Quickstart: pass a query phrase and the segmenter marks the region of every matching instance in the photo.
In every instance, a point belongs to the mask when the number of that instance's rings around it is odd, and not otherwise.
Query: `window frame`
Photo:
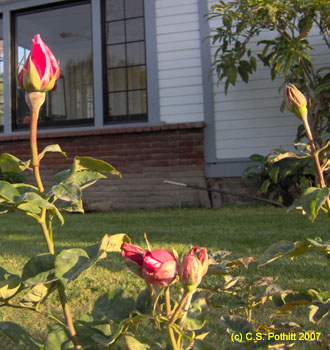
[[[104,116],[103,114],[104,124],[106,125],[127,124],[139,122],[148,122],[149,115],[148,104],[148,70],[147,72],[148,60],[146,46],[146,34],[147,30],[146,23],[145,7],[146,5],[143,0],[142,0],[143,12],[143,17],[139,16],[126,18],[124,15],[123,19],[108,21],[106,19],[106,4],[107,0],[102,0],[102,40],[102,46],[103,50],[102,55],[103,62],[102,66],[103,70],[103,86]],[[123,65],[118,69],[125,69],[126,73],[126,89],[118,92],[111,92],[114,93],[126,92],[126,107],[127,113],[122,115],[112,116],[109,113],[109,96],[110,94],[108,80],[108,71],[115,68],[109,68],[107,64],[107,46],[118,45],[117,43],[108,44],[106,35],[107,27],[106,29],[107,23],[113,23],[123,21],[126,25],[126,21],[132,20],[137,18],[143,18],[144,40],[128,41],[126,37],[126,28],[125,31],[125,41],[120,43],[125,45],[125,52],[127,57],[127,44],[139,42],[144,42],[144,53],[145,59],[144,64],[136,65],[145,67],[145,80],[146,86],[144,89],[130,90],[128,87],[128,69],[135,66]],[[140,91],[145,90],[146,94],[146,113],[136,114],[129,114],[129,92]]]
[[[155,0],[144,0],[145,18],[145,33],[147,69],[147,98],[148,122],[139,122],[108,124],[104,123],[104,92],[103,59],[102,34],[102,25],[101,21],[102,17],[101,6],[103,0],[91,0],[92,20],[93,73],[94,107],[94,125],[84,126],[66,126],[43,129],[38,130],[40,134],[69,132],[108,129],[114,129],[126,127],[139,127],[157,125],[161,125],[160,115],[158,65],[156,31],[155,4]],[[53,5],[66,3],[69,7],[73,1],[61,0],[24,0],[12,3],[10,2],[0,5],[0,11],[3,15],[4,66],[4,130],[0,134],[0,138],[4,136],[8,137],[28,134],[28,130],[13,130],[12,125],[12,116],[13,112],[12,97],[12,89],[14,88],[12,78],[16,73],[16,65],[12,66],[12,61],[11,54],[13,38],[11,30],[12,22],[12,13],[16,11],[31,10],[37,7]]]
[[[70,7],[90,4],[90,11],[91,23],[92,21],[92,0],[73,0],[68,2],[50,3],[14,11],[11,14],[11,31],[12,35],[11,46],[11,63],[12,67],[16,67],[18,61],[17,52],[17,36],[16,19],[21,15],[35,14],[53,10],[64,9]],[[66,128],[72,126],[94,126],[94,114],[93,118],[71,119],[73,120],[50,121],[38,122],[38,127],[42,129]],[[18,92],[17,83],[12,84],[12,89],[11,93],[12,99],[11,127],[13,132],[24,130],[29,130],[29,125],[19,124],[17,122],[18,105],[17,92]],[[12,69],[12,82],[16,81],[16,69]],[[94,80],[92,76],[93,86],[93,93],[94,91]],[[91,38],[91,48],[92,44],[93,38]],[[93,105],[93,114],[95,110]]]

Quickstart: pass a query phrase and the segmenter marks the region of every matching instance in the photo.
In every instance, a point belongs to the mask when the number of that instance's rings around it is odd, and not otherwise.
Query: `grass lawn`
[[[271,207],[254,207],[236,208],[212,209],[172,209],[148,211],[133,211],[65,216],[66,224],[55,231],[55,242],[57,252],[64,248],[83,247],[95,244],[107,233],[111,234],[125,232],[131,237],[132,243],[146,248],[143,236],[144,232],[148,233],[148,238],[154,249],[160,248],[169,249],[173,246],[180,253],[192,243],[207,247],[210,251],[227,250],[232,251],[230,258],[239,258],[245,256],[259,257],[269,245],[283,239],[293,241],[319,237],[323,239],[330,239],[330,219],[322,215],[313,223],[295,211],[287,214],[285,210]],[[123,288],[135,297],[144,286],[143,281],[125,269],[123,262],[119,255],[107,259],[69,285],[67,292],[72,311],[76,318],[91,311],[94,300],[103,293],[118,287]],[[19,214],[0,215],[0,265],[17,273],[31,256],[47,251],[39,228],[33,219]],[[323,291],[330,290],[330,264],[323,256],[316,254],[309,254],[297,258],[292,262],[288,259],[281,259],[264,267],[258,272],[265,276],[274,276],[278,278],[277,283],[288,288],[302,291],[310,288]],[[14,310],[2,307],[0,311],[0,319],[19,323],[39,339],[43,339],[46,329],[50,323],[47,319],[28,311]],[[219,346],[219,350],[229,343],[226,337],[224,328],[220,321],[220,317],[227,312],[221,308],[209,313],[210,322],[204,328],[213,332],[207,338]],[[306,309],[298,306],[293,314],[285,317],[286,320],[295,321],[307,329],[318,329],[323,335],[330,330],[330,320],[329,316],[319,327],[309,323]],[[268,317],[272,311],[265,306],[259,308],[254,318],[258,322],[264,322],[270,325],[272,321]],[[14,350],[18,349],[4,337],[0,335],[0,350]],[[296,349],[316,349],[316,345],[300,341]],[[204,283],[222,283],[222,276],[216,282],[214,277],[206,277]],[[55,293],[47,300],[46,307],[57,301]],[[237,273],[248,274],[243,268]],[[59,309],[52,312],[60,314]]]

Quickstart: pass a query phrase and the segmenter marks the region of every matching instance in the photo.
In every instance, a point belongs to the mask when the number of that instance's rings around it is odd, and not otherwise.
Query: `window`
[[[3,62],[3,37],[2,22],[2,18],[0,18],[0,130],[3,131],[4,113],[4,97],[3,92],[4,94],[3,87],[3,75],[4,71]]]
[[[60,76],[54,89],[47,93],[46,100],[40,112],[39,127],[49,127],[71,125],[89,125],[94,123],[92,53],[91,15],[90,2],[84,1],[48,7],[43,7],[22,12],[16,12],[14,16],[14,31],[16,36],[15,57],[15,64],[28,56],[32,43],[32,38],[39,33],[44,42],[48,45],[55,56],[60,62]],[[15,112],[13,118],[13,129],[24,129],[29,127],[24,122],[25,116],[30,115],[24,99],[24,93],[22,89],[15,88],[13,92],[15,100]]]
[[[104,25],[105,33],[104,38],[105,44],[106,94],[105,123],[147,121],[147,97],[146,74],[145,30],[143,0],[105,0],[105,18]]]

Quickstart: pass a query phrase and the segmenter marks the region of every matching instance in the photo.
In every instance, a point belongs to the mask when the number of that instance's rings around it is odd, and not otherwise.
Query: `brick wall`
[[[40,133],[38,139],[39,152],[47,145],[58,143],[67,154],[68,158],[56,153],[47,153],[41,164],[40,170],[46,190],[54,183],[53,178],[54,174],[71,166],[74,155],[95,157],[110,163],[122,173],[123,179],[113,176],[99,181],[94,185],[84,190],[83,197],[85,209],[90,210],[103,210],[137,208],[152,208],[174,206],[210,206],[207,192],[193,190],[166,184],[163,180],[169,180],[190,183],[206,187],[204,167],[204,156],[203,123],[168,124],[160,126],[122,128],[69,132],[65,130],[61,133]],[[30,159],[29,141],[27,135],[13,135],[0,137],[0,152],[10,153],[23,160]],[[29,183],[34,183],[33,178],[25,171]]]

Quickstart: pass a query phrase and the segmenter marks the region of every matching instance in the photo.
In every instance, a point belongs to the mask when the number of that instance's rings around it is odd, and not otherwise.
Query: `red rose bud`
[[[196,245],[196,246],[192,248],[188,254],[184,255],[181,261],[179,269],[179,273],[181,281],[184,287],[190,292],[194,291],[197,288],[201,281],[203,276],[206,274],[208,267],[208,258],[206,248],[201,248]]]
[[[287,105],[289,110],[293,113],[300,119],[305,119],[307,116],[307,101],[304,95],[292,84],[287,84],[286,87],[285,92]]]
[[[132,245],[125,242],[122,244],[121,251],[121,255],[125,260],[126,263],[131,271],[139,276],[142,276],[141,268],[142,268],[144,253],[145,255],[145,250],[137,246]]]
[[[48,47],[42,40],[39,34],[37,34],[32,41],[33,43],[31,51],[23,67],[18,74],[18,85],[22,88],[29,92],[34,91],[48,91],[52,89],[55,85],[56,81],[59,76],[59,67],[55,57]]]
[[[142,268],[142,276],[148,283],[164,287],[169,285],[175,279],[177,272],[177,262],[173,254],[166,250],[159,250],[147,251],[144,256]]]

